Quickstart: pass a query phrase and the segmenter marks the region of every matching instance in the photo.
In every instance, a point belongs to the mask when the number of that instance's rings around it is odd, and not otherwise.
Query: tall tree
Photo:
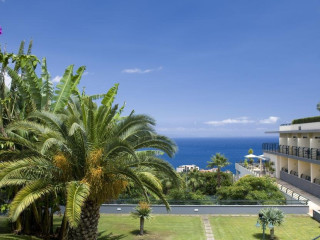
[[[68,222],[68,239],[96,239],[100,204],[106,201],[117,198],[120,193],[124,190],[129,180],[132,180],[148,200],[148,192],[160,198],[169,210],[169,206],[163,195],[161,183],[149,169],[154,169],[166,173],[177,185],[179,180],[176,173],[169,163],[159,158],[153,149],[161,150],[171,156],[176,152],[176,145],[169,139],[163,136],[157,135],[153,128],[154,120],[147,116],[130,114],[126,117],[121,117],[117,105],[111,106],[118,87],[113,87],[104,97],[99,108],[94,102],[92,97],[84,96],[72,98],[66,109],[57,114],[44,111],[30,114],[27,121],[20,121],[9,125],[6,130],[12,142],[25,148],[30,152],[29,157],[23,157],[24,151],[17,153],[17,160],[0,164],[0,187],[11,185],[24,186],[17,194],[12,202],[10,210],[10,216],[14,222],[25,208],[37,200],[46,196],[53,196],[57,193],[63,193],[66,197],[66,208],[61,229],[65,229]],[[27,137],[21,132],[27,133]]]
[[[210,168],[218,167],[217,168],[217,185],[219,189],[221,185],[221,176],[220,171],[221,173],[221,168],[228,166],[230,163],[226,157],[222,154],[220,153],[216,153],[216,155],[214,155],[211,157],[211,161],[206,162],[208,163],[207,167]]]
[[[0,135],[7,138],[7,134],[4,130],[8,124],[14,121],[26,119],[33,112],[42,110],[59,112],[65,108],[71,96],[78,93],[77,86],[84,71],[85,67],[83,66],[78,69],[76,74],[73,74],[73,65],[70,65],[66,70],[54,93],[53,87],[47,67],[46,59],[42,58],[41,71],[37,71],[40,62],[37,57],[31,54],[32,44],[31,40],[26,54],[24,49],[25,45],[24,41],[21,42],[18,54],[6,53],[0,51],[0,125]],[[53,216],[45,213],[54,208],[55,203],[50,198],[42,203],[38,201],[37,206],[40,216],[35,219],[44,219],[52,224]],[[3,150],[0,154],[0,161],[9,161],[13,156],[12,151],[9,152],[4,150],[17,150],[22,151],[25,147],[13,144],[9,141],[0,141],[1,147]],[[32,216],[23,216],[24,222],[27,224],[33,223]],[[33,207],[27,212],[32,212],[37,216],[37,209]],[[45,235],[52,231],[52,227],[47,229],[42,229],[49,232],[43,232],[40,234]],[[30,229],[25,227],[18,223],[20,229]],[[41,76],[37,76],[37,72],[41,72]],[[39,210],[45,208],[45,212]],[[44,213],[45,218],[40,214]],[[24,231],[29,234],[28,230]],[[38,226],[42,225],[38,222]]]

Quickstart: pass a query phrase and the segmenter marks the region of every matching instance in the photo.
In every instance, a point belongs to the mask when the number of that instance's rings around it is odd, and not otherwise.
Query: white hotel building
[[[280,126],[279,131],[265,132],[268,133],[275,133],[279,134],[279,143],[264,143],[262,147],[263,148],[264,156],[270,159],[274,164],[275,171],[274,175],[276,177],[318,197],[320,197],[320,122],[310,122],[312,123],[292,124],[285,124]]]

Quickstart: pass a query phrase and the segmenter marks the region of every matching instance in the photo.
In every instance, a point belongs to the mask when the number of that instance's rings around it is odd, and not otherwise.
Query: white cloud
[[[83,76],[85,76],[90,74],[92,73],[90,73],[87,71],[86,70],[83,74]]]
[[[279,119],[279,117],[271,116],[269,118],[258,121],[263,124],[271,124],[276,123]]]
[[[12,79],[11,78],[6,72],[4,75],[5,85],[9,88],[10,88]]]
[[[132,74],[143,74],[152,72],[157,71],[163,70],[162,69],[161,65],[160,67],[159,67],[155,69],[143,69],[145,70],[138,68],[126,69],[122,70],[123,73]]]
[[[206,124],[215,126],[219,126],[229,124],[244,124],[253,123],[256,121],[251,120],[247,117],[241,117],[237,118],[231,119],[233,118],[231,118],[219,121],[210,121],[204,123]]]
[[[60,81],[62,77],[63,76],[56,75],[58,76],[55,76],[52,80],[53,83],[56,83],[60,82]]]

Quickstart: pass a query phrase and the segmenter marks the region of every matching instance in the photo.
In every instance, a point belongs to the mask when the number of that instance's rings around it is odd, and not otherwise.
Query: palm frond
[[[82,131],[80,132],[85,133],[85,129],[79,124],[75,122],[71,125],[71,126],[69,130],[69,136],[70,136],[74,135],[76,131]]]
[[[107,146],[106,144],[104,156],[106,162],[109,159],[107,158],[113,159],[117,156],[127,153],[129,155],[130,155],[138,160],[135,154],[135,152],[131,145],[126,142],[127,141],[122,141],[116,138],[109,140]]]
[[[111,128],[116,116],[118,108],[118,105],[116,105],[110,109],[104,106],[100,106],[99,109],[100,110],[101,109],[101,114],[99,114],[100,112],[98,112],[96,120],[97,132],[98,139],[102,140],[108,137],[105,136],[109,136],[111,135],[110,128]]]
[[[165,152],[169,157],[173,157],[176,151],[177,151],[177,147],[175,143],[170,139],[164,136],[158,135],[152,134],[154,135],[149,135],[145,137],[142,136],[138,138],[136,142],[133,144],[135,149],[150,148],[154,148],[159,149]]]
[[[29,184],[22,189],[18,192],[13,200],[10,205],[9,217],[10,217],[12,221],[16,221],[20,214],[29,206],[38,199],[45,195],[54,191],[54,187],[46,182],[42,180],[37,180],[30,184]]]
[[[127,164],[126,166],[130,167],[134,167],[136,168],[140,166],[141,167],[147,167],[154,170],[159,172],[169,178],[173,185],[178,187],[181,183],[181,180],[179,176],[172,166],[171,167],[170,163],[162,159],[158,158],[154,156],[144,155],[140,155],[138,151],[136,154],[139,160],[138,162],[133,158],[129,156],[127,158]]]
[[[31,172],[38,171],[38,173],[37,177],[42,177],[48,174],[48,173],[52,173],[52,167],[53,168],[50,162],[45,159],[41,157],[26,157],[26,158],[14,161],[0,162],[0,186],[3,179],[15,178],[19,177],[20,178],[25,177],[29,179],[33,176],[27,174],[29,173]],[[50,172],[46,172],[50,169],[51,170]]]
[[[140,172],[139,174],[139,178],[140,178],[144,185],[148,190],[159,198],[165,205],[168,212],[170,210],[170,206],[166,199],[165,198],[164,194],[162,192],[162,186],[160,181],[153,174],[146,172]]]
[[[149,202],[149,198],[147,192],[145,188],[144,183],[139,177],[139,173],[128,167],[120,165],[117,169],[113,169],[113,171],[109,173],[114,174],[118,173],[120,174],[127,177],[128,178],[134,182],[134,183],[143,194],[147,202]]]
[[[4,141],[8,141],[12,142],[17,145],[25,147],[30,150],[33,149],[33,150],[37,149],[37,146],[35,144],[28,140],[13,132],[8,131],[7,134],[9,137],[10,138],[1,137],[0,135],[0,140]]]
[[[48,111],[44,111],[38,112],[40,111],[35,111],[29,115],[27,119],[33,120],[31,119],[36,119],[42,121],[40,122],[47,125],[45,126],[49,126],[53,129],[52,130],[58,131],[61,133],[63,133],[63,121],[58,115]]]
[[[31,181],[26,179],[20,178],[22,179],[18,178],[14,179],[12,178],[8,178],[10,179],[3,179],[0,183],[0,188],[8,186],[20,186],[25,185],[25,184],[30,182]]]
[[[46,155],[49,150],[54,147],[56,147],[56,149],[66,150],[68,149],[62,141],[55,138],[50,138],[46,139],[43,143],[41,147],[41,154]]]
[[[80,221],[81,215],[81,208],[84,204],[88,197],[90,193],[90,186],[87,184],[74,181],[69,183],[67,187],[67,191],[66,212],[66,217],[69,223],[72,228],[76,228],[78,225]]]
[[[120,121],[117,125],[117,129],[115,131],[118,135],[119,136],[123,133],[125,132],[129,129],[137,125],[139,125],[141,124],[145,126],[152,125],[156,124],[155,123],[154,119],[146,115],[133,115],[130,117],[124,118],[124,119]]]

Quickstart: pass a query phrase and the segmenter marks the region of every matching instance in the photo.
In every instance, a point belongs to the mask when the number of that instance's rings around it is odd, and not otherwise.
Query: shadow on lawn
[[[102,236],[102,234],[103,234],[107,231],[101,231],[100,233],[99,231],[98,240],[118,240],[122,239],[126,237],[127,236],[123,234],[119,235],[114,235],[111,233],[107,234],[106,236]]]
[[[133,235],[140,235],[140,230],[134,230],[129,232],[132,234]],[[148,234],[148,231],[146,230],[144,230],[144,234]]]
[[[39,239],[34,237],[35,236],[22,235],[6,234],[1,234],[0,239],[11,240],[32,240]]]
[[[255,239],[263,239],[263,233],[256,233],[252,235]],[[265,238],[266,240],[270,239],[270,234],[265,233],[267,234],[265,234]],[[278,240],[280,239],[275,236],[274,240]]]

